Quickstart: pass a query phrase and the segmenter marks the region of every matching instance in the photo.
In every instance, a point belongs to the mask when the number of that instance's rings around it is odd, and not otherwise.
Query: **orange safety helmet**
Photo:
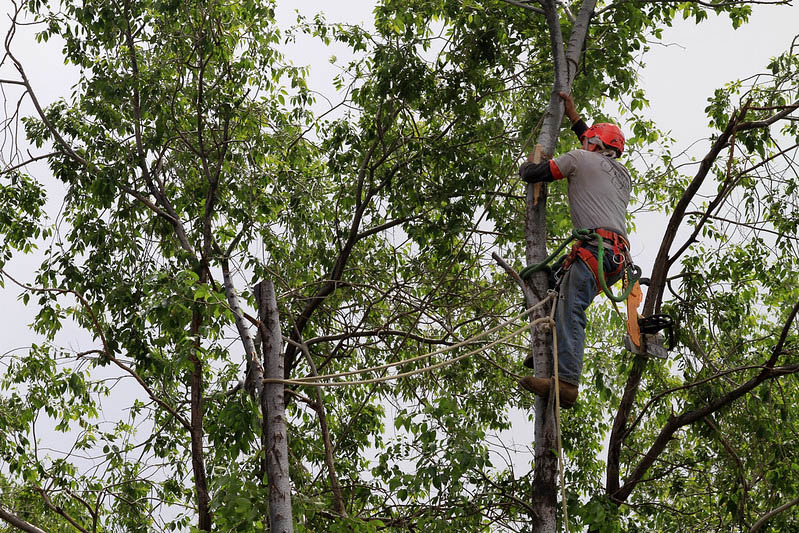
[[[583,134],[583,139],[589,139],[593,137],[598,137],[606,147],[612,148],[617,151],[617,156],[620,156],[624,148],[625,139],[619,127],[611,123],[595,123]]]

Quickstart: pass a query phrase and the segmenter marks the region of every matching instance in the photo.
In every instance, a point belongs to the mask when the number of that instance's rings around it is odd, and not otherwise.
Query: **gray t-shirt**
[[[555,158],[550,166],[555,179],[561,179],[565,177],[568,181],[568,195],[572,223],[575,228],[586,229],[604,228],[622,235],[627,239],[626,228],[626,213],[632,187],[630,173],[623,165],[613,158],[594,152],[578,149]]]

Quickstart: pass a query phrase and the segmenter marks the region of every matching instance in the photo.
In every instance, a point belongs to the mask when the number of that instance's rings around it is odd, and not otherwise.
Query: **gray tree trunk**
[[[293,527],[287,441],[287,429],[284,398],[284,383],[266,383],[263,387],[261,402],[263,425],[264,445],[269,492],[269,520],[271,533],[293,533]],[[258,305],[264,362],[264,378],[284,379],[284,359],[281,352],[282,340],[277,305],[272,281],[262,281],[255,288],[255,294]]]
[[[0,506],[0,518],[21,531],[29,533],[46,533],[43,530],[29,523],[7,510]]]
[[[263,383],[262,384],[264,370],[258,356],[255,344],[252,338],[239,303],[239,299],[234,286],[227,259],[223,259],[221,263],[223,271],[224,287],[225,293],[236,324],[239,336],[242,341],[245,352],[245,358],[247,365],[247,371],[245,379],[244,388],[249,394],[255,398],[261,398]]]
[[[557,10],[558,5],[555,0],[540,0],[549,28],[555,77],[551,97],[537,141],[546,159],[551,158],[556,147],[564,111],[563,103],[558,93],[562,91],[570,91],[596,0],[586,0],[581,6],[574,23],[567,49],[564,48],[560,17]],[[553,408],[554,403],[538,397],[536,401],[536,410],[534,434],[535,442],[535,455],[532,505],[536,514],[533,529],[536,533],[555,533],[557,529],[557,495],[558,459],[553,450],[557,449],[555,420]],[[528,184],[525,229],[525,252],[528,265],[540,262],[547,257],[546,242],[546,185],[542,184],[537,205],[533,200],[533,186]],[[535,376],[549,379],[552,375],[552,335],[540,328],[533,328],[531,347],[533,355]],[[545,297],[548,287],[547,276],[543,271],[532,275],[529,281],[533,295],[527,305],[534,305]],[[531,314],[530,319],[535,320],[549,311],[543,308],[540,313]]]

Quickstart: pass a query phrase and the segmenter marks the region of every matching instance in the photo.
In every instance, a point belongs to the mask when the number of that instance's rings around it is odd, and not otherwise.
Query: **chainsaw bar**
[[[668,351],[664,345],[664,336],[659,333],[652,334],[642,333],[642,344],[640,348],[633,343],[629,334],[625,334],[624,344],[626,349],[634,354],[661,359],[668,359]]]

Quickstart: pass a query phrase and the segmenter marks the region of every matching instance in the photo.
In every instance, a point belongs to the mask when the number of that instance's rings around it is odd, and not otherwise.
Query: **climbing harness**
[[[603,292],[609,299],[620,316],[621,314],[616,306],[617,302],[627,301],[627,330],[624,341],[625,348],[635,354],[667,359],[669,351],[675,348],[673,329],[674,319],[667,314],[658,314],[642,318],[638,313],[637,309],[643,299],[640,284],[648,285],[650,280],[641,277],[641,269],[633,263],[629,253],[629,245],[623,236],[598,227],[597,229],[574,229],[570,237],[562,242],[556,250],[541,262],[527,267],[520,272],[520,276],[525,279],[535,272],[546,271],[550,279],[550,287],[557,289],[565,273],[578,258],[588,266],[594,276],[598,288],[597,293]],[[604,254],[607,248],[613,255],[613,262],[618,266],[606,276],[613,277],[622,273],[623,288],[620,296],[615,296],[608,286],[604,269]],[[554,269],[548,265],[565,249],[568,244],[575,240],[580,241],[573,245],[570,253]],[[596,242],[597,247],[596,256],[584,245]],[[668,333],[668,349],[665,345],[664,336],[659,332],[665,329]]]
[[[622,236],[610,231],[600,228],[595,229],[574,229],[568,239],[562,242],[556,250],[540,263],[526,267],[519,273],[523,279],[527,279],[532,273],[549,269],[558,284],[565,272],[578,257],[589,267],[594,275],[597,286],[611,301],[618,302],[624,301],[630,293],[634,284],[641,276],[641,269],[634,265],[629,255],[629,245]],[[620,296],[614,296],[607,284],[604,269],[605,240],[611,244],[614,262],[618,268],[606,276],[615,276],[623,270],[626,284]],[[548,264],[561,253],[564,248],[575,239],[581,241],[574,244],[571,252],[556,272],[552,273]],[[584,245],[596,240],[598,250],[596,258]]]

